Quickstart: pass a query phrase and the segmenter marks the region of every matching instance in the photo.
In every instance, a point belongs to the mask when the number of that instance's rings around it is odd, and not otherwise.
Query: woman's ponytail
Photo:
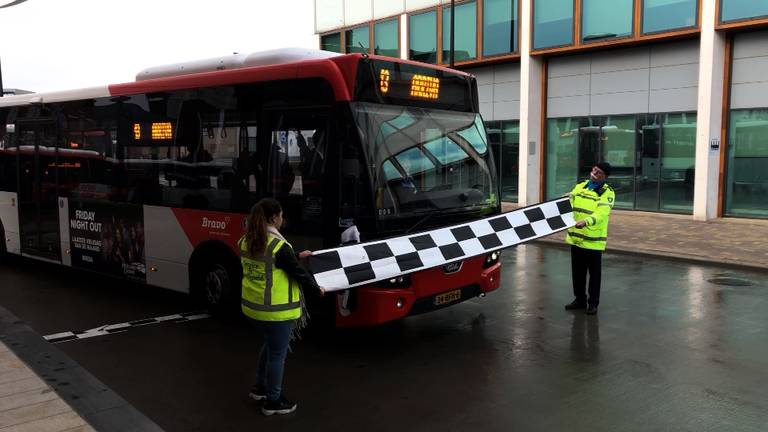
[[[264,198],[257,202],[251,209],[247,222],[246,241],[249,254],[253,256],[263,255],[267,245],[267,226],[272,218],[280,214],[283,211],[280,205],[276,200],[269,198]]]

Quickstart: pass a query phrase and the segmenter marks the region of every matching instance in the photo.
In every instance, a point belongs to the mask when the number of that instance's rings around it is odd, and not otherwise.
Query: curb
[[[161,428],[73,360],[58,348],[48,342],[24,322],[0,305],[0,340],[36,374],[43,380],[78,414],[92,427],[98,431],[131,432],[145,431],[162,432]]]
[[[730,261],[719,261],[688,255],[674,254],[662,251],[649,251],[645,250],[608,247],[605,252],[613,254],[633,256],[637,256],[675,261],[680,262],[723,267],[732,269],[749,271],[768,274],[768,268],[757,264],[748,264]],[[571,247],[567,243],[555,240],[537,239],[530,243],[533,243],[555,248],[568,249]]]

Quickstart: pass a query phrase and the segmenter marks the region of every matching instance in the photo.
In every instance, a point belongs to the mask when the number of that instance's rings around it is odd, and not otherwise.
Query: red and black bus
[[[194,295],[215,309],[239,303],[241,274],[236,245],[249,208],[263,196],[281,201],[287,223],[283,231],[297,250],[316,250],[340,245],[341,233],[354,225],[364,241],[406,234],[492,215],[501,211],[493,162],[478,104],[475,78],[459,71],[397,59],[356,54],[343,55],[311,50],[287,49],[153,68],[140,72],[135,82],[70,91],[0,97],[0,251],[98,272]],[[498,288],[500,267],[497,252],[333,295],[336,320],[338,326],[374,325],[459,302]]]

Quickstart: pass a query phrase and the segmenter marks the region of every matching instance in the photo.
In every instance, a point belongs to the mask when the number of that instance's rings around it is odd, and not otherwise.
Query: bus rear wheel
[[[212,261],[208,263],[203,264],[194,276],[193,295],[197,301],[205,306],[213,313],[219,315],[231,315],[236,316],[239,310],[240,286],[238,273],[232,264],[223,262]]]

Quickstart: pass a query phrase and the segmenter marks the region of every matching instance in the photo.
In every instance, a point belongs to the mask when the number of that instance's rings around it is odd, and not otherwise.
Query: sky
[[[147,67],[228,55],[235,52],[246,53],[288,47],[317,48],[318,44],[314,31],[314,0],[29,0],[24,3],[0,10],[0,60],[4,87],[40,92],[74,89],[134,81],[137,73]]]

